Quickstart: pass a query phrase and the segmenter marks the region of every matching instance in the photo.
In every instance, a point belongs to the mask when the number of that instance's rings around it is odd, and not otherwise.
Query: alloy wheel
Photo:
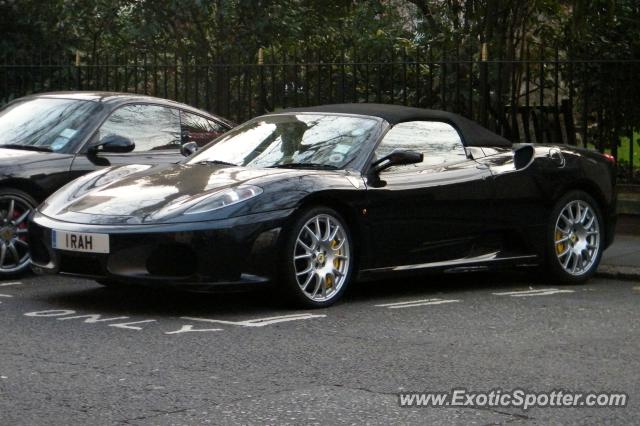
[[[311,218],[302,226],[295,243],[293,257],[294,269],[298,286],[304,295],[309,299],[315,302],[326,302],[339,294],[346,281],[349,268],[351,253],[347,233],[342,224],[333,216],[326,214],[320,214]]]
[[[561,210],[555,224],[554,241],[554,247],[557,258],[564,271],[573,276],[581,276],[589,271],[598,257],[601,241],[600,225],[596,212],[585,200],[572,200]]]
[[[30,260],[29,249],[29,245],[27,235],[27,219],[33,207],[26,201],[19,197],[12,195],[2,195],[0,198],[0,273],[13,273],[24,269]]]

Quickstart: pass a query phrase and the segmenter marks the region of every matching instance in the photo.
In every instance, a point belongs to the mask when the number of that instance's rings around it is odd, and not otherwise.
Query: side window
[[[375,154],[376,159],[381,158],[396,150],[413,150],[424,154],[424,161],[421,163],[396,167],[389,170],[415,170],[448,163],[452,163],[466,160],[467,156],[460,136],[456,129],[447,123],[434,121],[415,121],[397,124],[389,130],[377,148]]]
[[[182,111],[182,121],[181,134],[183,143],[192,142],[196,142],[201,147],[213,140],[227,131],[226,127],[216,122],[194,114]]]
[[[111,115],[103,124],[99,130],[99,140],[109,135],[117,135],[131,139],[135,144],[135,152],[139,152],[172,149],[178,149],[180,145],[180,117],[177,109],[154,105],[128,105],[114,111]]]

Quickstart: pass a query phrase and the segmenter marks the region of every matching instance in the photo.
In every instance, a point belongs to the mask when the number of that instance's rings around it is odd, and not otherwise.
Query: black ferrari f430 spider
[[[180,163],[169,165],[124,165],[92,172],[65,186],[37,209],[29,229],[35,271],[89,277],[107,286],[170,284],[193,289],[230,285],[272,283],[298,304],[309,307],[325,307],[337,301],[351,282],[431,270],[455,272],[483,270],[500,266],[536,266],[545,268],[550,277],[561,282],[581,282],[592,276],[606,247],[612,243],[615,224],[615,164],[599,153],[562,145],[515,145],[472,121],[448,112],[377,104],[343,104],[287,110],[254,118],[224,135]]]

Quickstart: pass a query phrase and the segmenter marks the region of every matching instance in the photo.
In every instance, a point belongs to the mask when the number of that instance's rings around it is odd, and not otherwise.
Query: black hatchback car
[[[34,207],[65,184],[84,174],[105,166],[129,164],[159,164],[176,162],[233,127],[231,122],[184,104],[148,96],[106,92],[60,92],[40,94],[17,99],[0,110],[0,279],[23,271],[29,267],[30,255],[27,234],[27,217]]]

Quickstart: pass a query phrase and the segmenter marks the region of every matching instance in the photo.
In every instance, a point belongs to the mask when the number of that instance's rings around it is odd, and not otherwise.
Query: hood
[[[156,166],[131,165],[112,168],[92,173],[81,178],[68,185],[48,199],[41,209],[42,214],[61,220],[80,223],[111,224],[161,223],[171,217],[178,216],[208,196],[228,188],[250,183],[254,185],[263,185],[285,176],[309,174],[310,170],[270,169],[259,169],[197,164],[173,164]]]

